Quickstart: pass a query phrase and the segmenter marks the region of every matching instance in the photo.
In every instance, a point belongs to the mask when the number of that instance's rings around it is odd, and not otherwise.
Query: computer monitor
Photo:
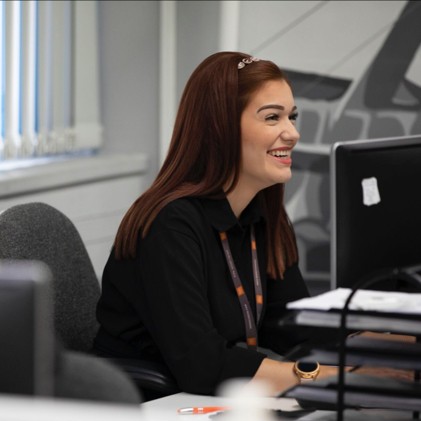
[[[54,339],[52,321],[52,302],[50,289],[51,274],[48,268],[42,262],[19,260],[0,260],[0,335],[2,339],[0,349],[0,394],[51,396],[54,392]]]
[[[372,278],[380,273],[407,266],[421,264],[421,135],[338,142],[332,145],[330,158],[331,196],[331,289],[339,287],[352,288],[359,282]],[[373,289],[396,289],[397,285],[385,279],[384,283],[373,285]]]

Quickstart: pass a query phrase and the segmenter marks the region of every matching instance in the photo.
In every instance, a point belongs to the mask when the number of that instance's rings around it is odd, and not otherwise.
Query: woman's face
[[[277,80],[267,82],[252,95],[248,104],[241,115],[241,127],[242,159],[239,180],[239,184],[257,192],[274,184],[287,182],[291,177],[291,153],[299,138],[299,134],[295,126],[297,111],[291,89],[287,82]]]

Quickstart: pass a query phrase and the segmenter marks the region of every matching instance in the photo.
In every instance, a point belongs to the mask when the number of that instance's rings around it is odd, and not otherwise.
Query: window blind
[[[0,121],[0,160],[7,161],[22,158],[31,158],[60,155],[99,148],[102,143],[102,130],[99,108],[98,44],[97,27],[97,1],[72,1],[0,0],[0,84],[1,98]]]

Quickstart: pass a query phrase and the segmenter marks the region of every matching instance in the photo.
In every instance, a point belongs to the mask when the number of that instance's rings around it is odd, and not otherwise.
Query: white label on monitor
[[[369,206],[371,206],[377,204],[381,201],[379,192],[378,187],[377,180],[374,176],[370,178],[364,179],[362,181],[363,197],[363,201],[364,205]]]

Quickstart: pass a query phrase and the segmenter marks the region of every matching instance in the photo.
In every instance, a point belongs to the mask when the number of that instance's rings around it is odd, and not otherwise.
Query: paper
[[[385,291],[363,290],[358,290],[351,300],[349,308],[353,310],[380,311],[407,314],[421,314],[421,293],[405,293]],[[301,299],[287,304],[287,308],[293,310],[299,310],[308,309],[321,310],[342,309],[352,289],[343,288],[339,288],[313,297]]]
[[[362,180],[363,197],[363,201],[364,205],[369,206],[371,206],[380,203],[381,199],[380,198],[380,192],[379,194],[377,179],[374,177],[370,177],[372,178],[367,178]]]

